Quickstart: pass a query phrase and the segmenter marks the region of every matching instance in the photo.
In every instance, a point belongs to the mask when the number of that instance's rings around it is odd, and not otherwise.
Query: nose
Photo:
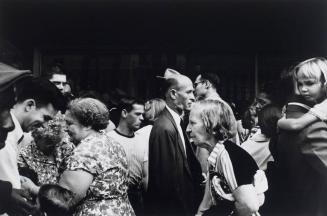
[[[189,125],[188,123],[186,130],[187,133],[190,133],[191,131],[190,123]]]
[[[140,120],[143,121],[144,119],[143,115],[140,115]]]
[[[191,92],[190,99],[193,103],[195,100],[195,98],[194,93],[192,93]]]

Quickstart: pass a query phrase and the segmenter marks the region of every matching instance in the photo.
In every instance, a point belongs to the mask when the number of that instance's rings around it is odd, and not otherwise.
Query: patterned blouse
[[[96,133],[98,134],[91,135],[81,141],[67,161],[67,170],[82,170],[88,172],[93,175],[93,181],[88,189],[86,197],[81,201],[74,214],[79,216],[83,215],[94,216],[104,215],[109,216],[124,216],[135,215],[127,196],[128,180],[128,168],[126,156],[122,146],[103,133]]]
[[[39,150],[34,140],[28,145],[24,146],[20,151],[18,159],[18,166],[21,168],[26,167],[32,170],[37,174],[38,180],[39,185],[52,183],[53,184],[57,183],[59,179],[61,171],[65,169],[65,161],[68,157],[68,156],[72,154],[74,147],[74,145],[70,142],[68,136],[60,143],[55,147],[54,154],[54,160],[51,160]]]

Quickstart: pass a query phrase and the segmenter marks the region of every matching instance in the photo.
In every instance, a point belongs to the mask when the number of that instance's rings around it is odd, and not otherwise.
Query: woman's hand
[[[221,186],[221,181],[222,183],[221,179],[216,176],[215,175],[212,179],[212,183],[215,190],[217,194],[218,194],[223,198],[230,201],[235,201],[234,196],[233,198],[233,194],[229,193],[230,194],[225,193],[222,187]]]
[[[30,193],[34,195],[37,195],[40,187],[36,185],[28,178],[24,176],[20,176],[21,185],[22,189],[24,189],[28,191]]]

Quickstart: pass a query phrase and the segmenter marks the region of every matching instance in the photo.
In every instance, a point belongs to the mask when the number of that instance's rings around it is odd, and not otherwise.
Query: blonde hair
[[[236,134],[236,130],[237,126],[235,117],[232,111],[228,105],[223,102],[215,100],[203,100],[194,103],[192,110],[197,110],[198,111],[203,122],[206,130],[208,134],[214,135],[217,140],[223,140],[233,138]]]
[[[300,73],[306,78],[312,78],[316,80],[316,81],[320,81],[323,85],[326,81],[327,75],[327,61],[325,58],[321,57],[316,57],[314,58],[308,59],[298,64],[294,69],[294,76],[296,81],[297,81],[299,77],[299,73]]]
[[[159,116],[164,109],[166,105],[165,101],[162,99],[158,98],[154,98],[146,102],[146,105],[149,104],[150,108],[145,111],[146,112],[150,113],[151,118],[147,120],[153,121]]]

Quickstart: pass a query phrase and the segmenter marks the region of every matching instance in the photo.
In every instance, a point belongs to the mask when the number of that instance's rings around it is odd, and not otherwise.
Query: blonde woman
[[[252,157],[244,150],[233,142],[229,140],[235,133],[235,118],[233,114],[224,103],[217,101],[209,100],[196,102],[191,109],[187,132],[194,144],[209,151],[208,166],[209,178],[206,184],[205,195],[199,207],[197,215],[249,215],[258,214],[259,207],[263,204],[264,197],[263,192],[267,187],[262,183],[266,183],[264,174],[256,174],[258,170],[258,166]],[[255,184],[259,185],[260,179],[262,181],[260,189]]]

